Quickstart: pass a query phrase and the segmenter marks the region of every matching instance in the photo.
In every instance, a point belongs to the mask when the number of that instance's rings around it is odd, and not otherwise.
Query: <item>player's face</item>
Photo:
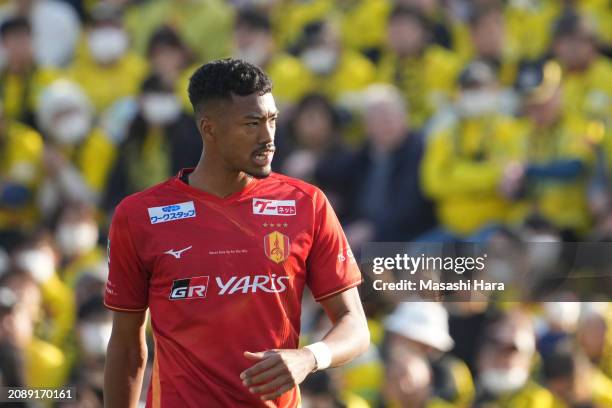
[[[216,130],[215,143],[223,161],[229,171],[240,171],[259,178],[268,176],[271,171],[271,163],[275,149],[274,144],[276,125],[276,120],[278,113],[272,93],[261,95],[253,94],[245,96],[233,95],[231,102],[226,104],[224,111],[219,115],[215,125]]]

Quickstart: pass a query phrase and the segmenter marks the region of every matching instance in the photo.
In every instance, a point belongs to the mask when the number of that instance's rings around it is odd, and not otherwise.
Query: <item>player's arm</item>
[[[145,337],[146,311],[136,312],[122,312],[114,311],[112,332],[107,351],[104,381],[104,408],[137,408],[142,385],[143,377],[147,359],[147,347]]]
[[[334,325],[321,341],[315,344],[315,349],[311,350],[310,346],[298,349],[288,349],[272,350],[256,353],[246,352],[244,356],[258,362],[240,375],[244,383],[252,393],[260,395],[262,399],[267,400],[276,398],[302,382],[308,374],[318,369],[340,366],[349,362],[367,349],[370,341],[369,331],[357,288],[352,288],[321,301],[322,306]],[[322,360],[319,354],[321,349],[324,354]],[[317,366],[327,359],[322,368]]]

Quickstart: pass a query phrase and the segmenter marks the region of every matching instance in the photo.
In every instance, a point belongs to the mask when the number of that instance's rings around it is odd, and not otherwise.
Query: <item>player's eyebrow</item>
[[[260,113],[253,112],[245,115],[243,118],[245,119],[262,120],[267,118],[268,117],[274,117],[278,116],[279,112],[278,110],[273,112],[272,112],[268,115],[267,116]]]

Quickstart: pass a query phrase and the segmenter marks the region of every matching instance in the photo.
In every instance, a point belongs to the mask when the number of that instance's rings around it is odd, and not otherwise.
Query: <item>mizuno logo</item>
[[[176,251],[172,249],[165,252],[164,253],[164,254],[168,254],[173,256],[177,259],[180,259],[182,253],[192,248],[192,246],[190,246],[183,249],[179,250]]]

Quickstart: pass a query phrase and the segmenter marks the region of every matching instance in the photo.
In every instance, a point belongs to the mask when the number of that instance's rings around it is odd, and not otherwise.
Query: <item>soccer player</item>
[[[307,183],[271,172],[277,112],[269,78],[257,67],[241,60],[227,59],[209,63],[199,68],[190,79],[189,95],[205,147],[196,169],[186,169],[167,181],[124,199],[116,208],[109,237],[109,273],[104,302],[114,313],[113,330],[107,353],[104,393],[105,407],[137,407],[146,360],[145,328],[146,310],[150,308],[155,354],[146,407],[296,407],[300,405],[298,386],[310,372],[347,363],[369,347],[369,333],[357,289],[362,279],[336,215],[321,190]],[[307,285],[334,325],[321,341],[298,349],[302,293]]]

